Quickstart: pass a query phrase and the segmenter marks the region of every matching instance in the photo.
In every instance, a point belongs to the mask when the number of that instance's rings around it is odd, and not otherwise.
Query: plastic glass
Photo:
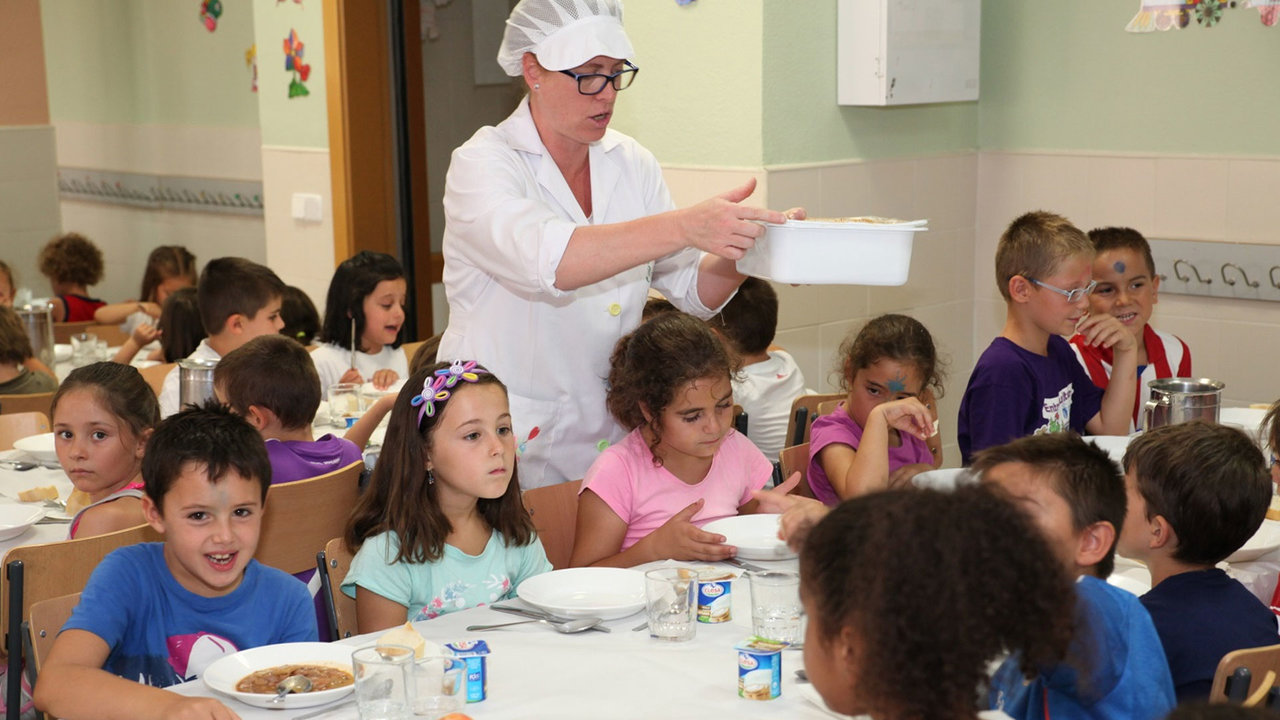
[[[414,651],[409,647],[397,645],[378,645],[358,649],[352,653],[352,658],[357,712],[360,720],[409,720],[413,705],[414,665]]]
[[[354,383],[339,383],[328,386],[326,397],[328,404],[331,424],[349,428],[363,412],[361,393],[361,386]]]
[[[77,333],[70,337],[72,348],[72,358],[71,363],[73,367],[81,367],[98,361],[98,338],[93,333]]]
[[[686,641],[694,638],[697,624],[697,572],[686,568],[660,568],[645,572],[646,610],[650,637],[668,641]]]
[[[750,586],[753,634],[762,638],[791,643],[799,642],[802,638],[801,629],[802,607],[799,595],[799,573],[787,571],[747,572]]]
[[[440,655],[428,655],[416,661],[414,665],[414,689],[413,712],[415,716],[435,720],[461,709],[465,702],[464,688],[466,687],[467,671],[465,660],[454,656]]]

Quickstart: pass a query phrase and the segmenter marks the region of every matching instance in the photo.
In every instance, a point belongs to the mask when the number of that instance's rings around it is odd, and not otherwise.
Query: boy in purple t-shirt
[[[963,464],[969,465],[975,452],[1027,435],[1070,430],[1080,433],[1126,435],[1136,386],[1137,346],[1132,334],[1112,315],[1088,315],[1094,248],[1086,235],[1063,217],[1038,210],[1016,218],[1000,238],[995,260],[997,283],[1008,307],[1004,330],[981,355],[972,373],[960,406],[957,429]],[[1114,354],[1112,381],[1104,392],[1096,387],[1076,360],[1065,337],[1080,333],[1088,344],[1111,349]]]
[[[266,335],[254,339],[223,357],[215,369],[215,386],[218,396],[252,424],[264,438],[272,469],[272,485],[306,479],[325,474],[362,460],[362,453],[354,442],[327,434],[315,440],[312,431],[312,420],[321,402],[318,374],[306,349],[282,335]]]

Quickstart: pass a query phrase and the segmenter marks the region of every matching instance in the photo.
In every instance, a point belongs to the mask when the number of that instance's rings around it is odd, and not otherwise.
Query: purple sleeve
[[[1030,425],[1028,414],[1040,405],[1034,397],[1034,387],[1022,369],[1012,364],[1001,366],[979,364],[975,369],[962,401],[958,425],[958,438],[964,466],[971,464],[974,454],[983,449],[1003,444],[1027,434]]]

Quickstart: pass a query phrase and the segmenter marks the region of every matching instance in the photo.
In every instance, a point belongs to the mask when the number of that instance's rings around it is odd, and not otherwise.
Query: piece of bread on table
[[[66,502],[66,514],[73,516],[92,503],[88,494],[77,489],[71,492]]]
[[[18,499],[22,502],[33,502],[58,499],[59,493],[55,486],[50,485],[46,486],[35,487],[18,492]]]

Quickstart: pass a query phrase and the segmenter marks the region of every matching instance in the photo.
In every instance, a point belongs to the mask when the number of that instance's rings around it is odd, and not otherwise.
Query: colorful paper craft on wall
[[[289,36],[284,41],[285,63],[285,69],[294,73],[289,86],[288,94],[290,98],[309,95],[309,91],[304,84],[308,79],[310,71],[310,65],[303,63],[304,45],[298,38],[296,30],[291,29]]]
[[[1139,10],[1125,28],[1127,32],[1141,33],[1186,28],[1194,21],[1197,25],[1208,28],[1224,20],[1225,11],[1240,8],[1252,8],[1258,10],[1261,22],[1266,26],[1274,26],[1280,18],[1280,0],[1140,0]]]
[[[200,10],[200,18],[202,23],[209,32],[214,32],[217,26],[217,22],[222,12],[222,5],[221,0],[202,0]]]
[[[252,77],[252,82],[251,91],[256,93],[258,90],[258,71],[256,59],[256,44],[246,50],[245,55],[246,66],[251,69]]]

